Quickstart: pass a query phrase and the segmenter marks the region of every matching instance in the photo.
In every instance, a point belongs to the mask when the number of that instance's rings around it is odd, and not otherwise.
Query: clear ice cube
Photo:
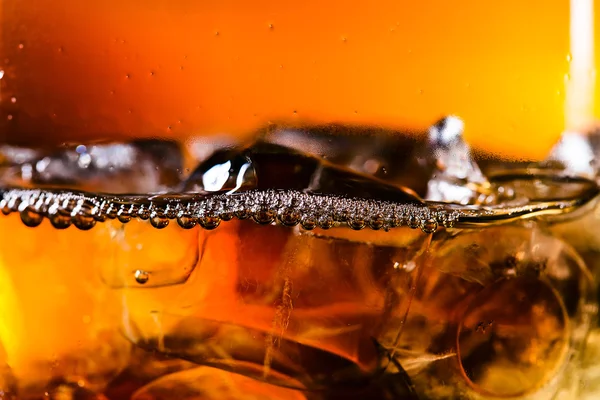
[[[430,127],[428,134],[428,141],[424,153],[421,157],[421,162],[424,167],[433,167],[433,172],[428,182],[427,193],[425,197],[427,200],[465,204],[473,203],[478,194],[478,188],[488,185],[488,181],[473,158],[470,147],[463,138],[464,125],[460,118],[452,117],[447,117]]]
[[[150,139],[148,140],[138,140],[128,143],[120,143],[81,145],[70,145],[55,151],[47,151],[40,149],[15,148],[6,146],[0,149],[1,154],[0,177],[6,184],[42,187],[68,187],[72,189],[92,190],[98,192],[125,193],[147,193],[166,192],[174,189],[181,183],[184,160],[182,149],[178,143],[166,140]]]

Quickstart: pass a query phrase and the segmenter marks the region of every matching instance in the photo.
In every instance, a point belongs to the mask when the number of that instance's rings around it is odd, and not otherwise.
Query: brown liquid
[[[15,214],[1,218],[2,334],[8,366],[3,383],[22,399],[279,399],[396,398],[461,398],[475,392],[496,395],[517,395],[534,392],[560,374],[564,365],[576,366],[565,358],[575,332],[586,328],[584,305],[591,290],[582,267],[561,241],[547,237],[537,230],[504,227],[452,236],[442,230],[433,235],[405,227],[386,232],[340,228],[310,232],[282,226],[266,226],[235,219],[209,231],[197,227],[185,230],[173,223],[158,231],[149,221],[133,220],[124,225],[116,219],[97,224],[91,231],[55,230],[47,219],[37,228],[26,228]]]

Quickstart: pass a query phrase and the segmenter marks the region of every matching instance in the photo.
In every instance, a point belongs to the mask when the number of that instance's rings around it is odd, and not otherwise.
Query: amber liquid
[[[585,324],[581,304],[588,301],[587,277],[577,262],[541,262],[529,253],[538,243],[538,230],[476,232],[456,238],[442,230],[434,235],[403,227],[391,232],[351,231],[348,227],[307,233],[298,228],[260,225],[235,219],[212,231],[179,228],[174,222],[158,231],[147,222],[109,220],[88,231],[54,229],[46,219],[35,229],[25,227],[16,214],[0,218],[0,398],[13,399],[292,399],[411,398],[464,398],[476,393],[486,396],[520,396],[534,391],[563,373],[572,332]],[[466,138],[475,146],[511,156],[542,158],[563,130],[564,86],[569,63],[568,2],[466,2],[462,5],[441,1],[423,6],[384,1],[376,6],[350,6],[348,2],[259,4],[236,1],[213,6],[185,0],[87,3],[39,0],[31,4],[8,0],[0,2],[0,137],[3,142],[31,145],[145,137],[185,138],[226,134],[241,140],[276,121],[291,125],[344,123],[420,132],[440,117],[455,112],[467,122]],[[97,191],[102,182],[87,182],[86,190]]]
[[[472,393],[516,396],[534,392],[562,373],[571,336],[583,326],[581,303],[589,289],[582,267],[563,253],[548,261],[530,252],[559,247],[561,242],[523,228],[492,228],[455,237],[442,231],[434,235],[403,227],[390,232],[354,231],[347,228],[308,231],[280,226],[264,226],[248,220],[223,222],[216,230],[183,229],[174,223],[159,231],[147,221],[134,220],[125,224],[111,219],[88,231],[53,229],[46,220],[38,228],[26,228],[15,214],[1,219],[2,264],[13,267],[3,269],[3,344],[9,367],[3,377],[7,395],[27,399],[262,399],[415,398],[463,398]]]

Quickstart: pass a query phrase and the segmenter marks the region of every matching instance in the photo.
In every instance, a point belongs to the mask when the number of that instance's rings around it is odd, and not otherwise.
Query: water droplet
[[[0,70],[0,81],[4,76],[4,70]]]
[[[19,43],[18,45],[18,49],[22,50],[24,48],[24,44],[23,43]]]
[[[10,101],[12,101],[10,102],[14,104],[15,102],[16,104],[17,98],[13,96],[14,97],[11,97]]]
[[[572,56],[571,54],[567,54],[566,59],[567,62],[571,62],[572,60]]]
[[[148,282],[149,278],[149,273],[145,271],[141,270],[136,270],[134,274],[135,280],[140,284],[144,284]]]
[[[125,77],[126,79],[130,79],[131,77],[131,75],[130,74],[126,74]]]
[[[189,229],[193,228],[197,225],[197,221],[193,218],[188,216],[180,216],[178,217],[177,218],[177,222],[179,226],[185,229]]]
[[[8,119],[9,121],[13,119],[13,115],[9,114],[7,117],[7,121]]]
[[[169,221],[166,217],[157,215],[154,215],[150,217],[150,222],[152,226],[158,229],[162,229],[169,225]]]
[[[20,217],[24,225],[25,225],[29,227],[36,227],[42,223],[43,217],[42,215],[34,211],[29,207],[20,212]]]
[[[269,29],[272,30],[274,29],[274,25],[271,23],[269,23],[268,26]]]

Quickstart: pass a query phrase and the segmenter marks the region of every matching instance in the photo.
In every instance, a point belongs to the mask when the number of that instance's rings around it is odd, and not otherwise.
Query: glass
[[[394,399],[595,398],[600,390],[598,308],[598,195],[594,103],[590,25],[591,2],[483,4],[409,6],[387,3],[372,7],[332,3],[327,5],[199,4],[182,0],[92,4],[37,1],[34,5],[8,0],[0,3],[2,70],[0,80],[0,128],[5,142],[0,148],[0,399]],[[465,119],[450,116],[423,128],[452,108]],[[526,133],[534,146],[514,146]],[[509,115],[496,124],[498,109]],[[390,55],[390,45],[406,53]],[[475,100],[483,92],[488,103]]]

